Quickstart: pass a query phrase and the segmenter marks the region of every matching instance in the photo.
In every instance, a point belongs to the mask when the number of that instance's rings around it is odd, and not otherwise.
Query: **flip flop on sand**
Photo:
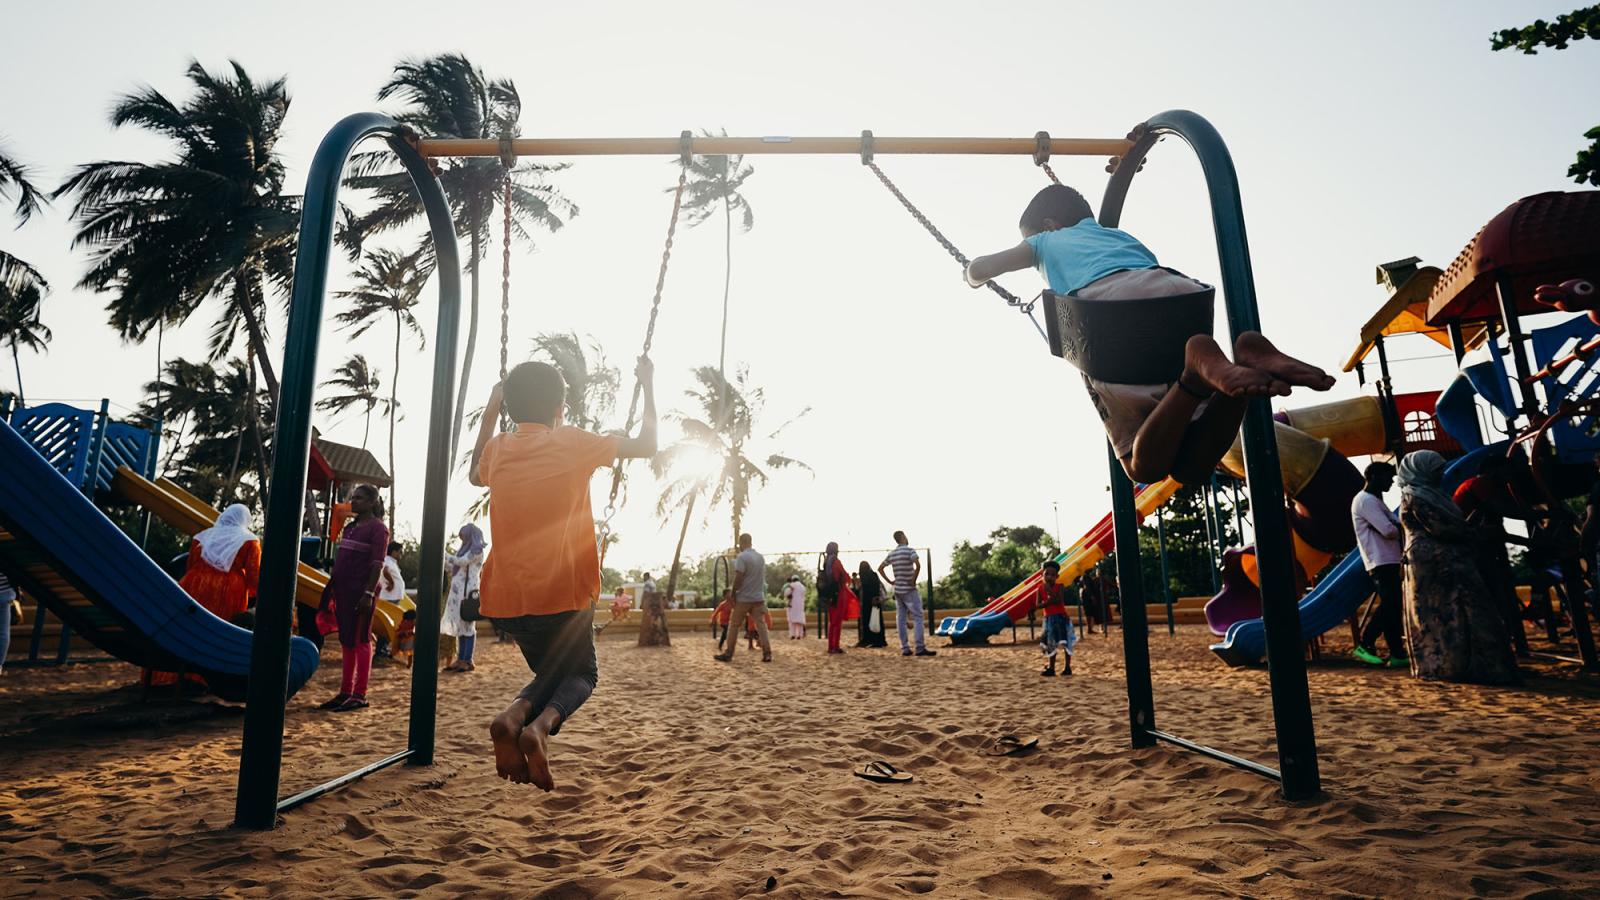
[[[1002,734],[985,750],[987,756],[1019,756],[1027,754],[1036,748],[1039,740],[1037,737],[1023,738],[1014,734]]]
[[[905,783],[913,780],[913,776],[900,770],[888,762],[879,760],[867,764],[857,769],[852,773],[857,777],[879,783]]]

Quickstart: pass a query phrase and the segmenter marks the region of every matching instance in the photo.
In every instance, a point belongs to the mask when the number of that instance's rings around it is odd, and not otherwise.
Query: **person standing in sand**
[[[1353,498],[1351,513],[1358,547],[1364,565],[1375,586],[1379,602],[1351,655],[1359,661],[1374,666],[1408,667],[1402,624],[1402,537],[1399,520],[1382,499],[1383,494],[1394,484],[1395,467],[1383,462],[1372,462],[1365,468],[1365,488]],[[1384,637],[1389,653],[1388,663],[1376,653],[1376,641],[1380,636]]]
[[[1405,537],[1404,608],[1412,674],[1419,678],[1483,684],[1517,684],[1521,681],[1506,628],[1491,594],[1480,575],[1475,560],[1477,535],[1440,485],[1446,461],[1431,449],[1411,452],[1400,461],[1398,476],[1402,488],[1401,521]]]
[[[490,392],[468,470],[472,484],[490,488],[490,524],[496,541],[481,572],[481,612],[516,641],[535,677],[489,727],[498,775],[516,783],[533,783],[547,792],[555,787],[548,759],[548,741],[590,696],[599,679],[593,628],[593,605],[601,589],[600,566],[589,485],[594,470],[622,459],[652,457],[657,450],[657,419],[651,361],[641,356],[635,369],[645,405],[638,437],[599,435],[562,424],[566,386],[560,371],[547,363],[528,362],[518,365]],[[495,434],[502,408],[516,426],[511,433]]]
[[[897,627],[903,656],[912,656],[913,652],[908,636],[908,617],[914,626],[916,657],[930,657],[938,654],[926,648],[921,599],[917,589],[917,580],[921,573],[920,559],[915,550],[910,547],[905,532],[896,530],[893,537],[897,545],[878,567],[878,574],[887,579],[891,577],[884,571],[892,566],[897,618]]]
[[[351,712],[369,706],[366,696],[372,663],[371,626],[377,593],[377,586],[391,534],[383,522],[384,508],[377,488],[370,484],[359,484],[350,492],[351,519],[342,527],[334,566],[323,594],[321,608],[326,609],[331,605],[342,654],[343,670],[339,693],[317,708],[337,712]]]
[[[789,628],[789,639],[801,639],[805,638],[806,622],[806,588],[799,575],[795,574],[790,576],[782,591],[786,607],[786,617]]]
[[[739,535],[739,552],[734,563],[734,604],[724,650],[713,658],[719,661],[732,662],[739,636],[745,632],[747,620],[753,620],[751,627],[757,632],[763,653],[762,662],[772,662],[772,653],[765,615],[765,581],[764,558],[754,549],[752,536],[747,533]]]
[[[450,672],[469,672],[475,670],[474,655],[477,622],[465,619],[462,614],[464,603],[475,593],[481,594],[481,571],[485,562],[486,543],[482,530],[474,523],[467,523],[458,530],[460,544],[456,553],[445,555],[445,565],[449,578],[449,590],[441,617],[440,634],[456,638],[456,659],[443,669]]]

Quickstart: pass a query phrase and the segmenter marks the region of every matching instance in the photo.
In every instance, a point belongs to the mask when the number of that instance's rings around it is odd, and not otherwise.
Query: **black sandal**
[[[879,760],[866,764],[852,773],[857,777],[878,783],[906,783],[913,780],[913,776],[897,768],[888,762]]]

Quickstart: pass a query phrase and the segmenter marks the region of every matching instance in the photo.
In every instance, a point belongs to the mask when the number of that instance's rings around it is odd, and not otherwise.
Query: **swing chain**
[[[503,219],[502,280],[500,350],[500,375],[502,382],[506,377],[508,370],[508,338],[511,283],[513,212],[512,210],[514,185],[512,175],[516,162],[510,136],[503,136],[501,140],[501,152],[500,157],[503,168],[502,195]]]
[[[681,157],[680,173],[674,193],[673,205],[650,310],[641,356],[648,357],[651,349],[671,256],[688,176],[691,156],[688,149],[693,135],[685,130],[681,136],[685,149]],[[620,460],[613,470],[612,483],[598,532],[599,548],[602,564],[610,531],[610,523],[618,508],[618,496],[623,486],[624,469]],[[642,384],[636,380],[634,385],[623,433],[631,433],[634,424],[642,394]]]
[[[902,205],[940,244],[965,270],[971,261],[917,208],[873,160],[871,150],[871,132],[863,132],[862,161]],[[992,280],[985,285],[1013,307],[1021,307],[1024,301]]]

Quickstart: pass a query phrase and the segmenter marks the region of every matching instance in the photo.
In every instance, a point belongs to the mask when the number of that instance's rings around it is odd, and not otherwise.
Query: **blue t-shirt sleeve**
[[[1044,259],[1045,253],[1043,243],[1049,232],[1039,232],[1024,239],[1024,242],[1028,244],[1032,249],[1034,254],[1034,267],[1043,272],[1044,266]]]

